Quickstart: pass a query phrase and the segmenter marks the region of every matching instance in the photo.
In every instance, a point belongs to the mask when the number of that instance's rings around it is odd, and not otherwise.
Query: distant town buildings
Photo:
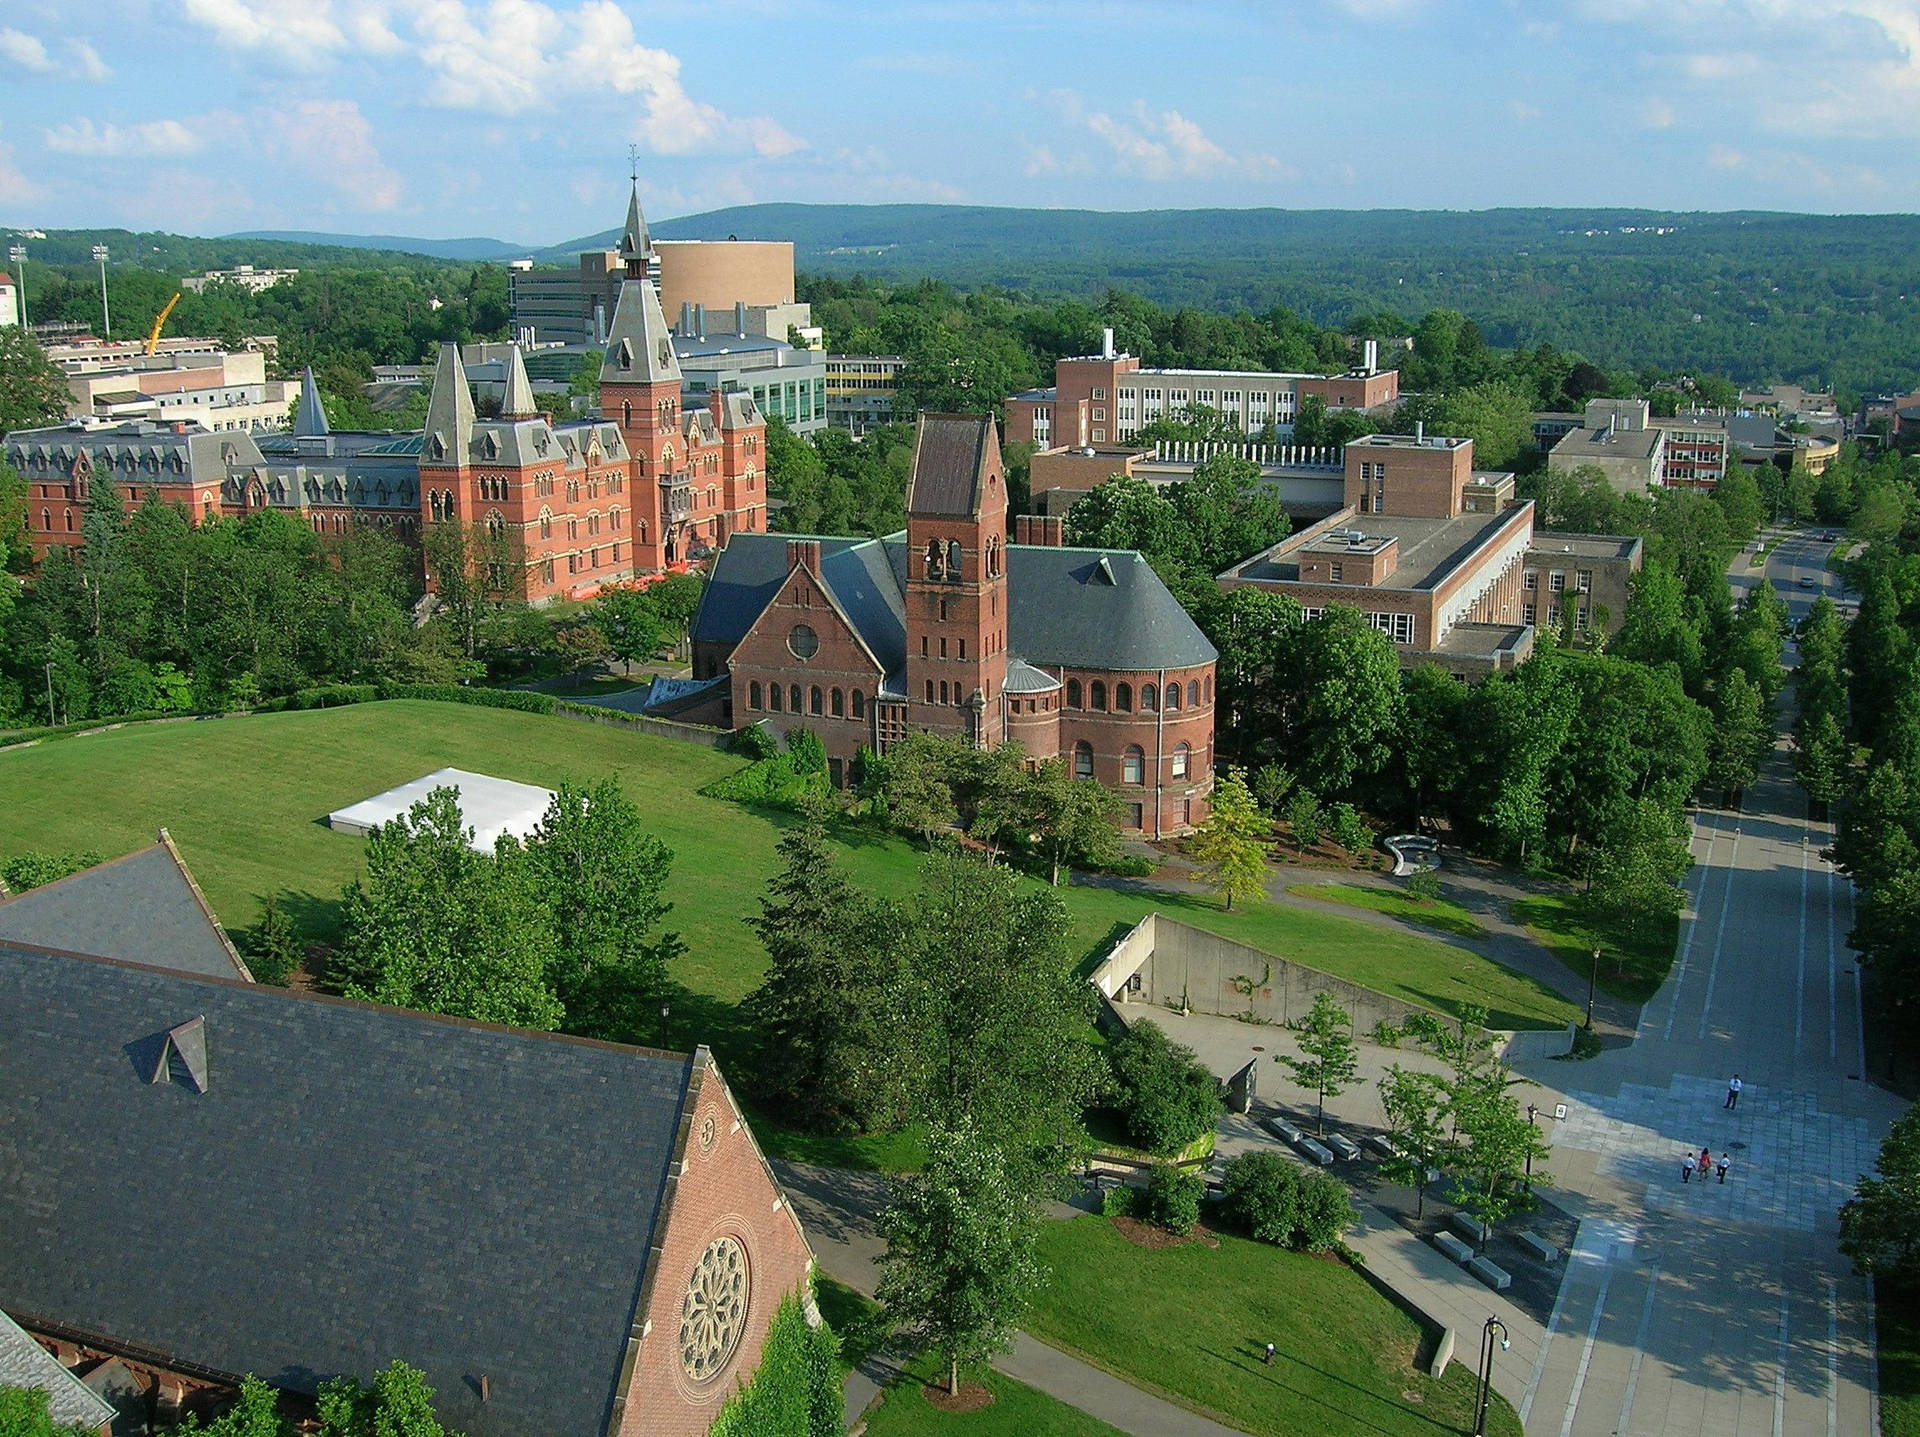
[[[186,277],[181,280],[182,289],[198,293],[202,292],[210,285],[231,284],[252,293],[258,293],[299,274],[298,268],[257,268],[250,264],[240,264],[229,270],[210,270],[197,277]]]
[[[113,422],[137,420],[196,423],[213,432],[265,433],[284,428],[296,388],[291,382],[267,378],[267,354],[259,349],[225,352],[213,340],[181,339],[148,356],[142,344],[59,344],[48,346],[48,355],[67,374],[72,417]]]
[[[1330,410],[1378,411],[1398,401],[1398,370],[1378,368],[1377,343],[1366,340],[1362,365],[1342,375],[1146,368],[1136,356],[1114,352],[1112,330],[1107,330],[1101,354],[1058,359],[1054,386],[1015,394],[1006,401],[1007,442],[1032,442],[1041,448],[1097,446],[1125,442],[1146,425],[1196,404],[1221,412],[1252,436],[1270,426],[1281,441],[1290,438],[1300,400],[1317,395]]]
[[[19,291],[15,282],[9,274],[0,270],[0,328],[19,325],[21,321],[20,316]]]

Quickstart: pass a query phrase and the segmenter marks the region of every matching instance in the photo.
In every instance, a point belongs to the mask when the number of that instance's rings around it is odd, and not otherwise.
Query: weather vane
[[[630,178],[637,186],[637,179],[639,148],[637,144],[630,143],[629,147],[630,171]]]

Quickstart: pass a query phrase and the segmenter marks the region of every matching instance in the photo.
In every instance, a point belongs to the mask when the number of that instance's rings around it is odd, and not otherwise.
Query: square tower
[[[990,415],[921,414],[907,495],[907,688],[909,725],[959,735],[982,747],[1000,733],[1007,663],[1006,488],[995,424]]]

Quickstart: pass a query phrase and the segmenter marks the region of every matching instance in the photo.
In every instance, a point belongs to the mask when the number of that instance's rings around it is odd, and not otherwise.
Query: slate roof
[[[921,414],[905,507],[910,515],[967,517],[980,511],[980,480],[991,452],[997,452],[991,415]]]
[[[312,367],[308,365],[303,371],[299,398],[292,433],[296,436],[315,437],[325,435],[330,431]]]
[[[670,333],[652,282],[644,278],[622,280],[605,346],[602,373],[602,383],[682,383],[682,376]]]
[[[249,979],[250,975],[168,839],[154,845],[0,902],[0,939],[66,951],[118,957],[148,965],[207,976]]]
[[[8,1317],[0,1311],[0,1385],[46,1391],[50,1414],[57,1426],[79,1425],[90,1433],[115,1419],[115,1409],[65,1367]]]
[[[458,463],[472,440],[476,414],[471,392],[457,343],[443,342],[437,357],[428,409],[423,429],[429,455],[449,463]]]
[[[1217,653],[1144,558],[1135,552],[1008,545],[1009,652],[1037,666],[1129,670],[1185,667],[1214,661]],[[906,541],[902,533],[879,540],[822,537],[822,579],[880,661],[891,679],[905,672],[905,627]],[[716,561],[693,628],[693,640],[730,646],[742,639],[788,575],[785,533],[734,534]]]
[[[37,1317],[230,1374],[256,1373],[275,1385],[310,1393],[329,1374],[370,1376],[396,1358],[425,1371],[443,1421],[472,1437],[599,1437],[609,1417],[695,1059],[400,1011],[284,990],[0,943],[0,1227],[0,1305],[31,1327]],[[149,1082],[161,1034],[204,1016],[210,1078],[204,1093],[179,1080]]]

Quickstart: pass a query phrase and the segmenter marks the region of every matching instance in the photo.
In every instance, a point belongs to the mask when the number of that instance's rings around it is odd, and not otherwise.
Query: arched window
[[[67,508],[64,512],[65,518],[65,527],[67,532],[71,533],[76,531],[74,513],[71,508]]]
[[[50,509],[43,507],[41,519],[41,527],[44,532],[51,532],[52,530]]]
[[[783,710],[783,693],[780,683],[769,684],[768,694],[770,711],[777,713]]]
[[[823,716],[824,704],[824,695],[821,687],[816,685],[811,687],[809,697],[810,701],[809,712],[815,716]]]
[[[1213,690],[1213,677],[1210,673],[1206,678],[1205,683],[1205,695],[1207,702],[1211,703],[1214,697]]]
[[[749,709],[757,711],[763,708],[763,692],[761,683],[757,681],[751,681],[749,687],[748,704]]]
[[[925,700],[929,705],[935,701],[935,693],[933,680],[929,679],[925,681]]]
[[[1144,782],[1144,752],[1138,745],[1128,745],[1123,754],[1122,776],[1123,782],[1131,784],[1140,784]]]
[[[958,540],[948,540],[947,551],[947,562],[948,578],[957,581],[962,577],[963,566],[962,557],[962,548]]]
[[[1186,742],[1177,744],[1172,757],[1172,777],[1177,778],[1186,778],[1189,773],[1190,747]]]
[[[1197,708],[1200,703],[1200,685],[1198,680],[1189,680],[1187,688],[1187,704],[1189,708]]]
[[[1133,695],[1131,685],[1123,682],[1116,685],[1114,696],[1114,709],[1119,712],[1131,712]]]
[[[864,699],[863,692],[857,689],[852,691],[851,698],[851,715],[853,719],[860,720],[864,718]]]
[[[505,531],[505,523],[503,517],[496,511],[490,511],[487,520],[487,527],[489,535],[497,539],[503,536]]]
[[[550,539],[552,535],[552,520],[550,512],[543,510],[540,519],[540,535],[542,539]]]
[[[937,538],[929,540],[925,557],[926,569],[926,577],[930,580],[938,580],[944,577],[943,573],[942,550],[941,542]]]
[[[622,423],[624,427],[631,427],[632,423],[632,406],[631,401],[623,401],[622,406]]]
[[[1181,691],[1179,683],[1174,682],[1166,684],[1165,697],[1165,705],[1168,711],[1178,711],[1181,707]]]
[[[802,695],[800,686],[796,683],[789,686],[790,711],[796,714],[802,713]]]
[[[1094,772],[1092,745],[1083,740],[1075,744],[1074,753],[1074,778],[1079,779],[1092,779]]]
[[[1158,690],[1155,684],[1149,683],[1142,686],[1140,693],[1141,707],[1144,712],[1152,712],[1156,710]]]
[[[947,681],[943,680],[938,684],[939,692],[939,702],[944,705],[949,702],[949,687]]]
[[[1096,711],[1106,711],[1108,706],[1107,701],[1107,693],[1104,681],[1094,680],[1090,686],[1090,707]]]
[[[1080,681],[1076,679],[1068,679],[1066,687],[1066,703],[1068,708],[1077,709],[1082,708],[1082,691]]]

